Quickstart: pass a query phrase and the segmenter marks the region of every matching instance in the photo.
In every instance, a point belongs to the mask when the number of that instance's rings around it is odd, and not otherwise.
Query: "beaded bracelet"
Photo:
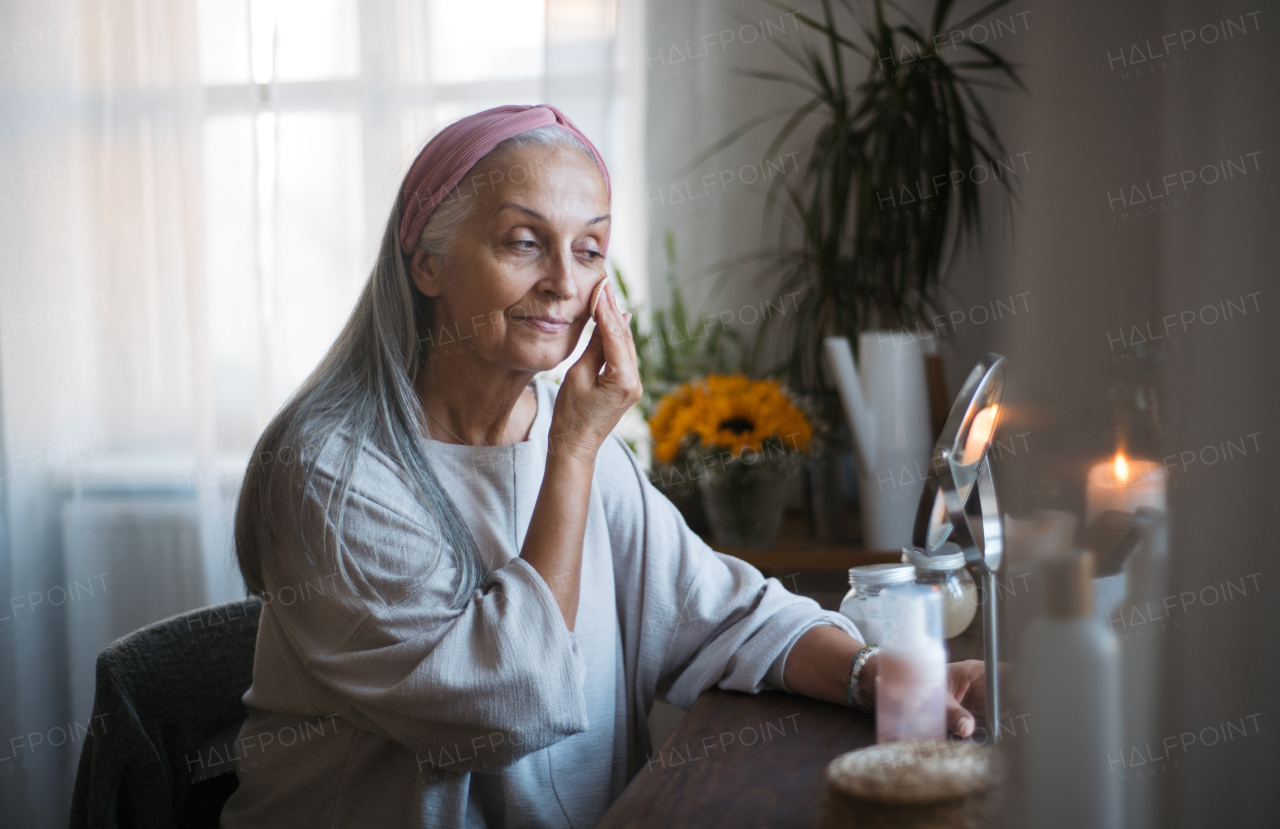
[[[858,688],[858,684],[860,673],[868,659],[880,649],[878,645],[870,645],[859,650],[852,661],[850,673],[846,689],[847,699],[850,705],[867,712],[873,711],[873,706],[863,697]]]

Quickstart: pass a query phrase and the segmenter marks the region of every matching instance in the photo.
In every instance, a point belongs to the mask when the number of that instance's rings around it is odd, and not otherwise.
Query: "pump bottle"
[[[1092,615],[1092,553],[1053,557],[1043,562],[1046,614],[1031,623],[1023,637],[1022,698],[1027,711],[1025,743],[1027,825],[1043,829],[1120,829],[1122,817],[1118,772],[1108,762],[1121,748],[1119,648],[1112,630]]]

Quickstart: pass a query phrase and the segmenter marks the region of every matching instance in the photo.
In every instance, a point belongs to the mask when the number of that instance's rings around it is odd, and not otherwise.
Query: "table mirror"
[[[997,670],[999,653],[996,575],[1003,554],[1003,533],[998,503],[989,463],[989,451],[998,426],[1007,365],[1004,357],[990,352],[970,372],[957,396],[932,453],[929,473],[919,501],[913,532],[913,548],[924,555],[944,555],[955,549],[946,543],[952,542],[964,551],[967,567],[981,588],[984,658],[986,670],[986,718],[993,742],[999,739],[1000,688]]]

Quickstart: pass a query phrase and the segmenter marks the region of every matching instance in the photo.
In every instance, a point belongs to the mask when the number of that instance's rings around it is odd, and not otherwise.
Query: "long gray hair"
[[[251,594],[264,593],[263,560],[281,547],[282,534],[300,531],[302,520],[284,521],[276,511],[283,501],[300,510],[307,510],[306,497],[319,459],[332,440],[345,430],[349,436],[336,479],[324,506],[325,532],[333,526],[336,544],[303,545],[312,566],[353,586],[352,562],[341,532],[356,464],[365,446],[373,443],[391,455],[416,494],[435,519],[442,537],[441,552],[424,564],[428,573],[440,564],[440,554],[451,556],[457,572],[450,605],[460,608],[485,578],[483,561],[462,516],[433,470],[423,432],[425,415],[414,384],[427,359],[435,323],[434,302],[414,286],[398,235],[404,196],[397,195],[382,238],[379,257],[343,329],[321,362],[274,416],[256,444],[242,484],[235,519],[234,538],[239,569]],[[455,188],[432,215],[415,246],[430,256],[447,257],[451,242],[475,203],[475,190]],[[594,156],[571,133],[546,125],[506,139],[472,169],[494,154],[524,146],[568,146]],[[296,461],[306,465],[301,481],[289,467]]]

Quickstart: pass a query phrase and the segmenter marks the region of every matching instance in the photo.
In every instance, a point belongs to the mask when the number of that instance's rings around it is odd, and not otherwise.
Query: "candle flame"
[[[1128,483],[1130,476],[1130,467],[1123,453],[1119,451],[1116,456],[1114,466],[1116,480],[1122,483]]]
[[[998,409],[998,405],[993,405],[984,408],[976,414],[971,424],[964,451],[963,460],[966,464],[972,463],[979,457],[986,448],[994,431]]]

